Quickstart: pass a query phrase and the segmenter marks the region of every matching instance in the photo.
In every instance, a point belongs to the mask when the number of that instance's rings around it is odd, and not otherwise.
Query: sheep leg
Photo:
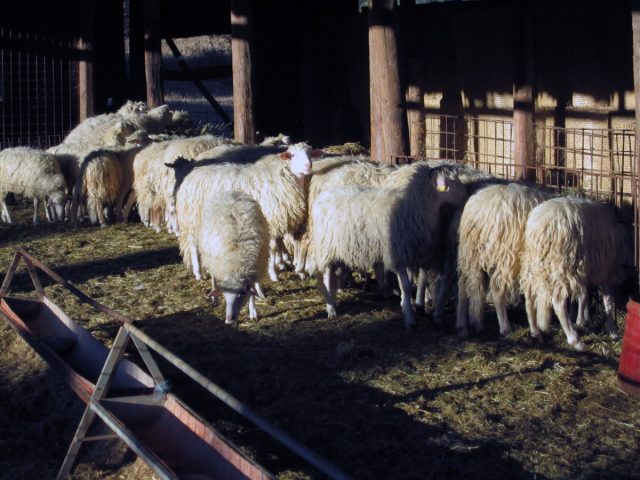
[[[508,317],[506,300],[503,294],[499,292],[492,290],[492,295],[496,312],[498,319],[500,331],[501,335],[506,337],[511,334],[512,331]]]
[[[444,315],[444,311],[447,299],[454,288],[455,278],[456,280],[455,271],[455,265],[451,268],[445,269],[444,273],[440,275],[436,299],[436,303],[433,315],[434,321],[437,323],[442,323]]]
[[[420,267],[417,282],[417,288],[416,292],[415,303],[416,311],[422,310],[423,312],[425,309],[425,295],[427,288],[428,283],[427,278],[426,269]]]
[[[11,218],[5,198],[6,197],[6,193],[0,192],[0,207],[1,217],[4,222],[11,224],[12,222]]]
[[[255,295],[251,294],[249,294],[248,306],[249,312],[249,316],[250,320],[258,321],[258,316],[256,307],[255,302]]]
[[[406,269],[401,269],[395,274],[397,275],[401,290],[401,303],[406,329],[411,330],[415,325],[415,321],[413,309],[411,304],[412,290],[412,283],[407,273]]]
[[[220,304],[219,296],[215,295],[210,297],[213,306],[216,307]],[[216,282],[214,277],[212,275],[211,277],[212,291],[215,291],[216,287]]]
[[[389,299],[391,295],[389,291],[388,286],[386,280],[386,274],[384,264],[380,263],[376,263],[374,266],[374,269],[379,292],[385,300]]]
[[[137,199],[137,195],[136,195],[135,191],[132,190],[123,209],[123,214],[122,212],[123,217],[122,219],[123,223],[127,223],[130,213]]]
[[[107,224],[104,212],[104,208],[99,205],[97,205],[95,211],[96,209],[97,216],[101,227],[106,227],[106,223]]]
[[[467,324],[469,305],[469,300],[464,282],[464,277],[461,275],[458,282],[458,298],[456,310],[456,329],[459,337],[468,337],[469,333]]]
[[[559,320],[563,330],[567,338],[568,343],[573,346],[576,350],[580,351],[584,350],[584,344],[579,339],[578,335],[570,321],[566,301],[564,298],[554,298],[552,302],[554,311]]]
[[[530,330],[532,337],[538,341],[538,342],[542,342],[543,340],[542,332],[540,330],[537,325],[536,310],[534,301],[530,295],[525,295],[525,304],[527,319],[529,324]]]
[[[606,329],[609,334],[613,338],[618,338],[618,330],[616,322],[614,316],[614,299],[610,287],[606,286],[602,288],[602,292],[603,302],[605,310],[606,316]]]
[[[589,313],[588,309],[589,305],[588,291],[586,290],[582,291],[578,297],[578,308],[576,320],[576,325],[581,326],[585,325],[589,319]]]
[[[323,296],[325,300],[328,318],[336,318],[336,281],[333,269],[330,265],[325,271],[323,276],[322,272],[316,274],[317,286],[320,292]]]
[[[34,196],[33,202],[34,206],[33,223],[35,225],[39,224],[38,223],[38,217],[37,212],[39,205],[39,199],[35,197]]]
[[[189,247],[191,260],[192,270],[197,281],[201,279],[201,273],[197,249],[196,245],[191,241]]]
[[[277,244],[275,239],[271,239],[269,243],[270,256],[268,266],[268,272],[269,276],[272,281],[278,281],[278,276],[276,270],[276,258]]]

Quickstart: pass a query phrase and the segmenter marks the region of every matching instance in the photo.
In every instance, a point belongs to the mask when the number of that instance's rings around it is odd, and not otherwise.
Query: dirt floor
[[[570,349],[556,324],[552,338],[542,347],[529,338],[523,311],[513,310],[514,335],[508,339],[500,339],[494,314],[488,313],[486,333],[464,340],[457,338],[451,315],[444,326],[434,325],[429,315],[420,315],[415,333],[404,331],[398,299],[382,300],[360,280],[339,295],[338,320],[327,320],[323,303],[312,282],[285,271],[281,283],[263,282],[267,300],[259,303],[260,322],[249,322],[245,309],[238,328],[223,324],[224,306],[214,307],[204,296],[209,283],[196,281],[182,265],[174,236],[158,234],[138,224],[72,228],[66,225],[28,225],[30,211],[23,203],[17,207],[17,224],[0,226],[0,272],[4,275],[16,246],[21,245],[91,297],[136,319],[139,327],[205,375],[304,444],[357,479],[471,478],[476,479],[611,479],[640,478],[640,399],[623,393],[616,385],[616,371],[621,342],[607,338],[597,314],[583,335],[588,351],[579,353]],[[81,415],[83,405],[6,323],[0,322],[0,479],[54,479]],[[176,393],[245,451],[280,478],[324,478],[318,472],[277,445],[179,373],[161,364]],[[82,450],[73,479],[144,479],[155,478],[141,461],[114,442],[94,444]],[[110,345],[119,326],[80,304],[59,287],[47,286],[48,295],[105,344]],[[29,279],[21,269],[13,290],[25,290]],[[621,312],[618,326],[625,326]]]

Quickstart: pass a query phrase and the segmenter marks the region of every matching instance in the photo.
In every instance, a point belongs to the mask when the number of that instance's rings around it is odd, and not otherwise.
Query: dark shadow
[[[55,268],[56,273],[69,282],[79,284],[93,278],[104,276],[121,275],[130,270],[141,271],[154,269],[162,266],[181,262],[181,257],[177,247],[169,247],[161,249],[139,252],[101,260],[68,265],[60,265]],[[27,271],[21,271],[15,274],[12,284],[12,292],[18,292],[31,291],[34,287]],[[44,287],[52,285],[53,281],[43,274],[38,274]]]

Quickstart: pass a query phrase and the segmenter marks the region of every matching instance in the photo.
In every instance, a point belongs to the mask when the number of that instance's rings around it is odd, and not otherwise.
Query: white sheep
[[[195,231],[188,233],[193,235],[204,269],[209,272],[212,282],[212,289],[208,296],[213,297],[224,295],[226,304],[226,314],[225,323],[235,324],[240,310],[249,294],[249,314],[251,319],[257,319],[254,296],[261,294],[256,285],[266,273],[268,258],[269,229],[265,218],[257,202],[242,192],[236,190],[227,192],[219,192],[209,197],[206,204],[201,206],[201,222]]]
[[[612,285],[624,281],[624,266],[633,264],[632,252],[625,227],[618,222],[612,206],[591,200],[568,197],[560,197],[544,201],[530,212],[526,225],[520,282],[524,297],[532,337],[542,340],[541,331],[548,331],[552,307],[558,318],[570,345],[579,350],[585,348],[570,320],[567,305],[570,301],[578,301],[578,325],[582,325],[588,316],[587,292],[590,285],[601,287],[607,320],[606,327],[611,335],[617,335],[617,328],[613,313]]]
[[[165,163],[171,162],[180,157],[190,159],[196,159],[201,153],[220,145],[231,142],[227,138],[210,135],[203,135],[194,137],[179,137],[164,141],[152,143],[137,154],[132,164],[133,180],[133,189],[125,207],[123,217],[127,217],[134,203],[137,202],[139,214],[144,224],[160,231],[163,221],[166,220],[168,231],[178,234],[175,219],[175,176],[172,170],[166,168]]]
[[[406,327],[410,329],[415,323],[411,302],[411,284],[407,271],[428,266],[436,252],[433,248],[438,237],[439,211],[444,203],[460,204],[467,197],[466,190],[460,182],[440,169],[432,169],[422,162],[400,168],[387,176],[380,186],[346,186],[327,189],[318,196],[311,208],[311,214],[314,220],[310,230],[310,256],[319,287],[327,303],[327,313],[330,318],[336,316],[335,303],[336,284],[333,267],[338,261],[350,267],[365,270],[379,263],[397,275],[402,293],[401,303]]]
[[[269,155],[254,163],[245,164],[237,163],[198,162],[181,159],[166,165],[174,168],[176,177],[176,205],[181,251],[192,253],[184,257],[193,269],[196,278],[200,276],[197,250],[192,240],[194,232],[200,222],[199,209],[206,204],[210,196],[222,191],[240,190],[248,194],[258,202],[268,222],[272,239],[281,238],[287,233],[296,231],[305,221],[307,213],[304,180],[311,170],[310,149],[306,144],[294,144],[282,153]],[[274,262],[275,255],[272,250],[269,265],[269,273],[272,279],[277,279]],[[254,151],[249,147],[246,152]]]
[[[41,150],[27,147],[6,148],[0,152],[0,203],[2,220],[8,223],[12,223],[11,216],[5,201],[6,194],[10,192],[32,198],[34,202],[33,224],[38,224],[37,210],[39,202],[43,202],[48,219],[50,217],[46,205],[52,205],[56,219],[64,219],[64,209],[67,199],[67,186],[56,157]]]
[[[378,185],[396,168],[385,164],[381,164],[371,161],[369,157],[358,155],[344,155],[325,158],[314,162],[311,175],[308,181],[308,197],[309,213],[304,233],[298,235],[300,238],[294,247],[297,251],[294,255],[295,271],[299,274],[305,272],[309,273],[314,268],[308,263],[309,237],[313,222],[312,207],[317,197],[329,188],[334,188],[340,186],[371,186]]]
[[[468,335],[467,320],[479,331],[483,328],[484,303],[487,291],[491,292],[502,335],[508,335],[511,331],[507,313],[507,304],[516,304],[520,296],[519,279],[521,254],[527,217],[532,209],[548,198],[548,194],[539,189],[515,183],[503,185],[491,185],[481,189],[470,197],[465,206],[460,220],[458,258],[458,297],[456,326],[461,337]]]

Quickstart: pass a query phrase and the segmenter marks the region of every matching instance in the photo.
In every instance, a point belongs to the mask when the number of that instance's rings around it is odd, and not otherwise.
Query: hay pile
[[[282,283],[264,283],[267,300],[259,303],[260,322],[249,322],[244,310],[237,329],[224,324],[224,306],[213,307],[204,296],[209,283],[196,281],[182,265],[174,237],[149,230],[138,224],[72,230],[65,225],[28,226],[29,208],[17,213],[22,223],[12,226],[0,225],[0,272],[7,269],[14,245],[24,245],[36,256],[95,299],[138,320],[139,327],[228,391],[309,447],[356,478],[381,479],[464,478],[493,479],[556,478],[636,478],[640,468],[638,452],[640,400],[619,391],[614,380],[621,341],[610,341],[595,318],[584,336],[587,353],[570,351],[560,330],[543,347],[530,340],[523,312],[514,312],[514,338],[500,340],[495,317],[489,313],[485,334],[462,341],[456,336],[452,318],[442,327],[433,324],[429,316],[418,316],[418,328],[412,335],[404,330],[398,300],[384,301],[360,282],[338,295],[339,319],[327,321],[323,303],[312,282],[285,271]],[[55,477],[81,414],[82,405],[4,322],[0,325],[0,479],[39,479]],[[176,393],[232,440],[280,478],[322,478],[317,472],[278,446],[168,366],[161,364]],[[146,479],[153,477],[143,464],[114,443],[83,449],[73,478]],[[79,303],[57,287],[46,287],[50,296],[106,345],[110,345],[119,326]]]

